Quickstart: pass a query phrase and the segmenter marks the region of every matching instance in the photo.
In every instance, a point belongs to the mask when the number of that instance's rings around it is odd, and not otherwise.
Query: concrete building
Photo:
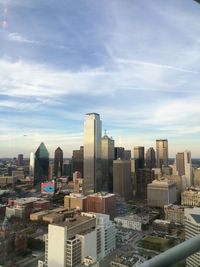
[[[193,206],[200,207],[200,188],[194,187],[189,187],[191,188],[187,188],[183,193],[182,191],[181,198],[181,205],[188,206]]]
[[[185,207],[176,205],[170,204],[168,205],[164,205],[165,220],[167,220],[173,223],[175,223],[184,224],[184,208]]]
[[[82,178],[78,178],[74,180],[74,185],[73,192],[76,193],[82,193],[83,191],[83,179]]]
[[[178,153],[177,152],[176,159],[176,169],[179,175],[181,176],[185,176],[186,182],[186,186],[188,186],[188,187],[192,185],[192,171],[191,156],[191,152],[186,150],[184,152]]]
[[[157,164],[157,168],[162,168],[162,166],[168,166],[168,140],[166,139],[159,139],[161,140],[156,140],[156,151],[157,157],[156,155]]]
[[[75,209],[81,211],[87,211],[87,197],[82,195],[83,194],[74,193],[69,194],[71,195],[66,195],[64,198],[64,207],[68,209]]]
[[[113,161],[113,193],[122,197],[127,201],[131,199],[132,199],[133,195],[131,169],[131,163],[130,161],[118,159]]]
[[[102,190],[112,192],[113,190],[113,169],[114,151],[114,141],[113,139],[108,137],[106,133],[105,134],[102,138],[101,143],[102,162]]]
[[[112,218],[115,216],[116,212],[116,204],[115,195],[110,193],[104,193],[100,192],[102,193],[97,193],[90,195],[87,196],[87,210],[88,212],[92,212],[104,214],[108,214]]]
[[[200,234],[200,208],[190,208],[192,209],[186,208],[185,211],[185,238],[186,240],[191,238],[199,234]],[[186,266],[189,267],[193,267],[200,266],[200,252],[194,254],[186,259]]]
[[[18,154],[18,158],[17,162],[18,166],[23,166],[23,154]]]
[[[113,224],[109,219],[108,215],[97,214],[87,213],[82,213],[81,215],[75,217],[70,220],[57,224],[50,224],[48,230],[48,235],[46,236],[45,257],[45,262],[46,266],[51,267],[70,267],[79,266],[84,263],[84,259],[87,257],[92,257],[95,261],[101,259],[107,255],[113,250],[115,249],[115,228]]]
[[[142,231],[143,227],[149,223],[149,216],[147,215],[140,216],[136,214],[132,214],[130,215],[115,217],[114,219],[115,223],[120,226],[125,228],[140,231]]]
[[[29,168],[29,177],[33,180],[34,179],[34,175],[35,161],[35,153],[33,152],[30,153]]]
[[[147,202],[149,206],[154,207],[164,207],[164,205],[167,205],[171,203],[175,203],[177,200],[176,184],[173,182],[169,181],[165,179],[161,179],[163,180],[155,180],[147,186]]]
[[[194,186],[200,187],[200,168],[197,168],[193,170],[194,180]]]
[[[85,115],[84,128],[84,174],[83,193],[87,195],[92,193],[101,191],[102,183],[102,178],[101,155],[101,124],[100,115],[96,113],[88,113]]]

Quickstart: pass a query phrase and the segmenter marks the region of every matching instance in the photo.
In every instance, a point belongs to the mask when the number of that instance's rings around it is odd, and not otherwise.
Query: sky
[[[142,145],[146,148],[151,146],[155,147],[155,139],[167,138],[169,143],[169,156],[174,157],[176,153],[187,149],[192,151],[192,157],[200,157],[200,5],[192,0],[102,0],[98,1],[90,0],[0,0],[0,157],[13,157],[22,152],[27,158],[31,151],[35,151],[41,142],[45,143],[52,157],[57,146],[62,147],[65,157],[71,156],[73,149],[78,149],[83,143],[83,126],[85,113],[90,112],[99,113],[102,121],[102,130],[106,129],[108,135],[113,137],[116,146],[122,146],[132,150],[134,146]]]

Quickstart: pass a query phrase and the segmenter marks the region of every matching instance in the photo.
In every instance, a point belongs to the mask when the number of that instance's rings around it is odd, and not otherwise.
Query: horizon
[[[200,14],[200,6],[194,1],[183,0],[157,1],[150,0],[116,1],[96,1],[88,0],[80,1],[60,0],[58,5],[51,0],[45,1],[20,0],[8,1],[0,0],[0,39],[1,43],[0,58],[0,115],[1,130],[0,137],[0,158],[12,157],[20,153],[28,156],[31,151],[35,152],[40,143],[44,142],[51,156],[59,145],[63,150],[65,157],[69,157],[74,149],[78,149],[83,143],[83,128],[84,114],[94,110],[100,114],[103,127],[115,141],[115,146],[122,146],[132,151],[134,146],[155,147],[155,139],[168,139],[169,145],[169,156],[174,157],[176,153],[186,150],[191,151],[192,158],[200,158],[200,128],[199,124],[200,110],[200,82],[199,78],[200,68],[199,64],[200,58],[200,30],[199,26]]]

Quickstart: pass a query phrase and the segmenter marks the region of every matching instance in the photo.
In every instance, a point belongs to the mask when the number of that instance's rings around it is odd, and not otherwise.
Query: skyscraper
[[[134,147],[134,159],[138,160],[137,161],[137,169],[143,169],[144,167],[144,147],[138,146],[139,147]]]
[[[18,166],[22,166],[23,164],[23,154],[18,154]]]
[[[124,147],[115,147],[115,160],[116,160],[120,158],[121,159],[125,159],[125,151]]]
[[[151,169],[156,167],[156,162],[155,151],[153,147],[151,147],[147,150],[146,155],[146,168]]]
[[[161,140],[156,140],[156,146],[157,162],[157,168],[162,168],[162,166],[168,166],[168,140],[166,139],[159,139]]]
[[[88,113],[85,115],[84,128],[84,176],[83,189],[83,193],[87,195],[101,190],[102,183],[102,179],[101,156],[101,124],[100,115],[96,113]]]
[[[54,173],[55,177],[61,177],[63,172],[63,152],[61,148],[59,147],[55,150],[54,161]]]
[[[192,182],[192,171],[191,156],[191,152],[186,150],[183,152],[181,152],[177,153],[176,158],[176,169],[178,173],[178,175],[183,176],[185,176],[186,180],[186,186],[191,186]]]
[[[43,142],[42,142],[35,153],[35,157],[34,172],[34,183],[35,185],[41,182],[46,180],[48,178],[49,160],[49,154],[46,148],[46,147]]]
[[[72,163],[72,169],[73,173],[77,171],[81,173],[82,177],[84,177],[83,166],[83,162],[84,148],[82,145],[79,150],[73,150]]]
[[[108,137],[106,133],[105,134],[102,138],[102,151],[101,149],[102,157],[102,189],[106,191],[112,192],[113,188],[113,169],[114,151],[114,140]]]
[[[132,181],[131,174],[131,161],[129,160],[123,160],[119,159],[113,161],[113,193],[122,197],[127,201],[131,199],[132,199],[133,195]]]
[[[34,170],[35,160],[35,156],[34,152],[31,152],[30,154],[29,169],[29,175],[31,179],[34,179]]]

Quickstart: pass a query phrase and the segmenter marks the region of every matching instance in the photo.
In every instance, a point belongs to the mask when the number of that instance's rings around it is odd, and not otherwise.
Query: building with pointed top
[[[61,177],[63,172],[63,150],[59,147],[55,150],[54,159],[54,173],[55,177]]]
[[[48,179],[49,161],[49,153],[44,143],[42,142],[38,148],[35,153],[35,157],[34,172],[34,185],[35,185],[44,181]]]

